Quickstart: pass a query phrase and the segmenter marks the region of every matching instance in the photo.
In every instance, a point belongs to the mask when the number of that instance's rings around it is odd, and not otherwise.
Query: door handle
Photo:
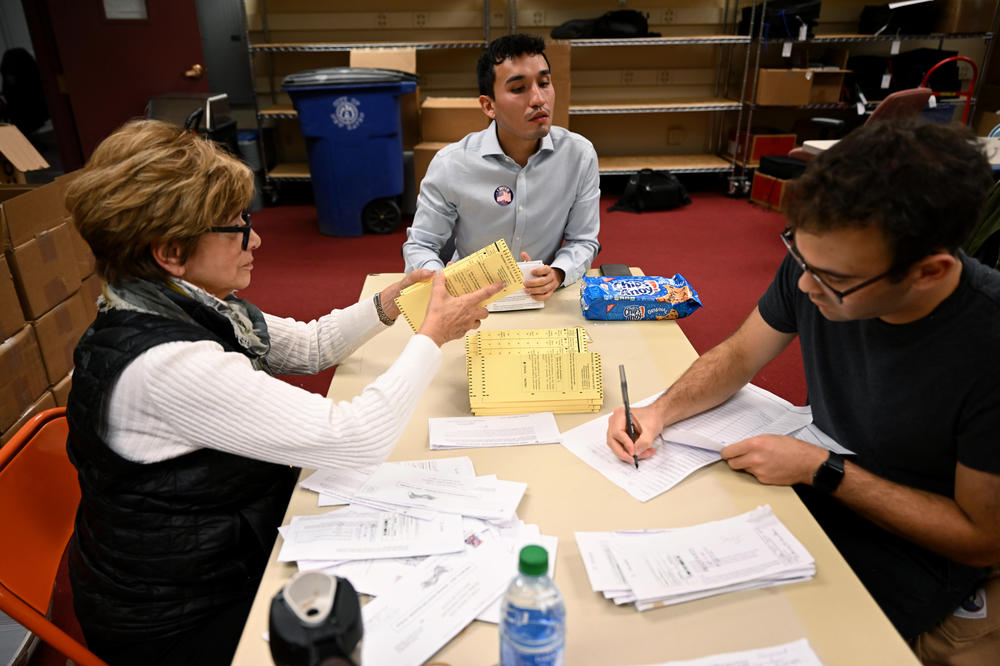
[[[184,72],[184,77],[191,80],[198,80],[202,78],[205,72],[205,68],[200,64],[196,63]]]

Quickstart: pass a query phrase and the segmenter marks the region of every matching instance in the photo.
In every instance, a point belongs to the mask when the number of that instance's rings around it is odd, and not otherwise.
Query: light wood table
[[[429,451],[427,418],[469,415],[463,344],[458,340],[445,345],[443,365],[390,458],[400,460],[469,455],[478,473],[527,483],[527,491],[517,511],[520,518],[559,538],[555,579],[568,607],[566,665],[645,664],[769,646],[806,637],[825,665],[918,664],[911,652],[791,489],[761,485],[751,476],[734,472],[720,462],[700,470],[669,491],[642,504],[559,445],[441,451]],[[574,531],[680,527],[736,515],[767,503],[816,559],[817,575],[807,582],[728,594],[640,613],[632,606],[617,606],[592,590],[573,535]],[[605,381],[604,414],[621,404],[616,366],[626,364],[632,401],[649,396],[675,380],[697,356],[675,321],[593,322],[580,315],[578,288],[561,289],[541,310],[493,313],[482,326],[498,329],[584,326],[592,337],[591,349],[601,354]],[[328,396],[347,401],[390,366],[412,334],[404,320],[366,344],[337,369]],[[233,663],[241,666],[272,664],[264,639],[271,599],[296,568],[276,561],[278,540],[257,595]],[[458,666],[495,664],[499,658],[497,625],[475,621],[435,655],[431,662]],[[319,513],[315,494],[296,489],[285,516]],[[397,274],[368,275],[361,295],[366,298],[402,276]],[[596,414],[556,415],[562,431],[593,419]]]

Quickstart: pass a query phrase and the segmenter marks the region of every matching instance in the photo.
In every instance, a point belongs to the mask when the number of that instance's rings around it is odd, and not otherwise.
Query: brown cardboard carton
[[[759,73],[756,101],[758,105],[779,106],[798,106],[810,104],[813,71],[809,69],[776,69],[760,68]]]
[[[66,223],[40,233],[6,254],[25,316],[29,319],[37,319],[47,311],[67,298],[80,287],[80,280],[72,238]]]
[[[416,74],[416,48],[366,48],[351,50],[349,62],[350,67],[360,67],[393,69]],[[419,142],[420,130],[420,91],[418,87],[413,94],[406,94],[399,97],[402,133],[403,150],[411,150]]]
[[[18,332],[0,343],[0,431],[4,431],[20,418],[28,407],[45,391],[49,384],[40,352],[33,329],[29,326],[25,326]]]
[[[732,133],[728,146],[728,153],[741,162],[744,158],[743,151],[749,142],[749,156],[747,160],[749,165],[756,166],[763,155],[787,155],[795,146],[798,135],[791,133],[771,133],[752,131],[748,143],[746,133]]]
[[[569,127],[569,112],[571,89],[571,43],[567,40],[547,40],[545,52],[550,68],[552,85],[555,91],[555,102],[552,111],[552,124],[565,128]]]
[[[448,145],[448,142],[423,142],[414,146],[414,177],[418,192],[420,184],[424,177],[431,161],[434,156],[439,150]]]
[[[6,339],[22,328],[25,322],[22,310],[8,265],[4,256],[0,254],[0,340]]]
[[[981,33],[988,32],[991,27],[996,3],[988,0],[937,0],[934,4],[938,6],[938,19],[933,32],[952,33]]]
[[[53,228],[63,223],[69,215],[65,208],[64,200],[66,179],[58,179],[53,182],[27,191],[0,204],[0,213],[4,219],[4,247],[8,249],[23,244],[40,232]]]
[[[449,143],[462,140],[467,134],[485,129],[490,123],[490,118],[484,114],[477,98],[427,97],[421,105],[421,134],[423,143],[445,142]]]
[[[48,168],[50,166],[15,125],[5,124],[0,124],[0,182],[12,184],[22,184],[26,183],[25,172]]]
[[[72,217],[68,216],[64,221],[68,228],[72,239],[74,254],[79,275],[81,282],[94,273],[96,269],[96,261],[89,245],[83,238],[77,230]]]
[[[57,383],[50,388],[51,391],[55,400],[56,406],[65,407],[68,402],[68,397],[72,383],[72,371]]]
[[[84,299],[84,294],[78,291],[69,298],[56,306],[32,323],[44,363],[49,384],[55,384],[73,368],[73,354],[80,337],[92,322],[89,309]]]
[[[42,411],[56,407],[55,399],[50,391],[45,391],[40,397],[27,408],[18,420],[0,435],[0,445],[4,444],[8,441],[34,416]]]
[[[89,318],[91,322],[96,318],[98,309],[97,306],[97,300],[103,291],[104,281],[102,277],[96,274],[91,274],[82,284],[80,290],[83,296],[84,303],[88,310]]]
[[[813,77],[810,91],[809,104],[815,104],[836,103],[840,101],[845,75],[851,71],[846,69],[812,69]]]

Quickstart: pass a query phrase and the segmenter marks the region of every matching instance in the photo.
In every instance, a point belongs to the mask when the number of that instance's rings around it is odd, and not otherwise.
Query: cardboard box
[[[759,72],[756,99],[756,104],[770,106],[802,106],[810,103],[813,74],[813,70],[797,68],[791,69],[777,69],[761,68]]]
[[[12,198],[28,192],[38,187],[38,185],[20,184],[0,184],[0,203]]]
[[[813,75],[809,104],[817,104],[836,103],[840,101],[845,75],[851,71],[846,69],[812,69]]]
[[[349,67],[355,67],[393,69],[416,74],[416,48],[366,48],[351,50],[349,56]],[[399,97],[402,133],[403,150],[411,150],[419,142],[420,130],[420,93],[419,86],[413,94],[406,94]]]
[[[783,213],[785,206],[785,200],[786,185],[789,181],[763,174],[756,171],[753,176],[750,197],[751,201]]]
[[[419,193],[419,187],[425,175],[431,161],[434,156],[439,150],[448,145],[448,142],[423,142],[414,147],[413,153],[414,173],[414,181]]]
[[[569,110],[571,95],[571,43],[567,40],[546,40],[546,46],[545,51],[550,67],[552,85],[555,91],[555,102],[552,111],[552,124],[565,128],[569,128]]]
[[[0,431],[6,430],[21,417],[24,413],[45,391],[49,385],[39,347],[32,327],[24,326],[20,331],[0,343]]]
[[[45,391],[38,399],[27,408],[18,420],[0,435],[0,445],[4,444],[12,438],[27,422],[30,418],[43,411],[57,406],[54,397],[50,391]]]
[[[982,33],[989,32],[992,25],[996,2],[984,0],[937,0],[934,4],[938,6],[938,18],[933,32],[952,33]]]
[[[49,168],[50,166],[15,125],[5,124],[0,124],[0,182],[11,184],[22,184],[26,183],[25,172]]]
[[[72,240],[72,244],[79,277],[82,282],[95,272],[96,268],[96,260],[89,245],[83,238],[77,230],[72,217],[66,217],[64,222],[69,230]]]
[[[26,319],[36,319],[77,291],[81,284],[70,231],[65,223],[52,229],[42,232],[7,253],[7,258]]]
[[[97,301],[103,292],[103,287],[105,283],[102,277],[96,274],[93,274],[82,282],[80,289],[85,304],[88,309],[89,317],[91,322],[96,318],[98,309],[97,306]]]
[[[421,105],[421,135],[423,143],[445,142],[449,143],[461,140],[469,133],[481,131],[490,125],[490,119],[482,110],[477,98],[427,97]]]
[[[0,340],[10,337],[24,326],[25,321],[20,303],[8,265],[4,256],[0,254]]]
[[[56,384],[74,367],[73,353],[80,338],[92,322],[89,308],[85,302],[85,295],[79,290],[69,298],[56,306],[32,323],[44,363],[49,384]]]
[[[747,161],[752,165],[759,163],[760,157],[766,155],[787,155],[795,146],[797,139],[797,135],[793,133],[762,133],[751,132],[749,140],[749,154]],[[744,148],[746,144],[746,133],[731,134],[729,145],[729,154],[734,156],[736,160],[742,161]]]
[[[57,383],[49,388],[54,398],[56,406],[65,407],[68,403],[68,398],[72,383],[72,371]]]
[[[39,233],[63,224],[70,215],[65,207],[65,189],[70,179],[60,178],[53,182],[42,186],[33,188],[3,202],[0,206],[0,215],[3,219],[3,237],[4,248],[8,249],[23,244]]]

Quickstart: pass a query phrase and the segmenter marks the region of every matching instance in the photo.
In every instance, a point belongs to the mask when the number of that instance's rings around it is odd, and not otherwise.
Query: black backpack
[[[610,11],[595,19],[573,19],[553,28],[550,36],[555,39],[656,37],[660,33],[651,33],[648,29],[647,15],[634,10],[617,10]]]
[[[690,204],[691,201],[684,187],[679,181],[676,176],[668,171],[657,171],[650,169],[643,169],[630,176],[625,188],[618,202],[609,208],[608,212],[619,210],[632,213],[639,213],[647,211],[667,210]]]

